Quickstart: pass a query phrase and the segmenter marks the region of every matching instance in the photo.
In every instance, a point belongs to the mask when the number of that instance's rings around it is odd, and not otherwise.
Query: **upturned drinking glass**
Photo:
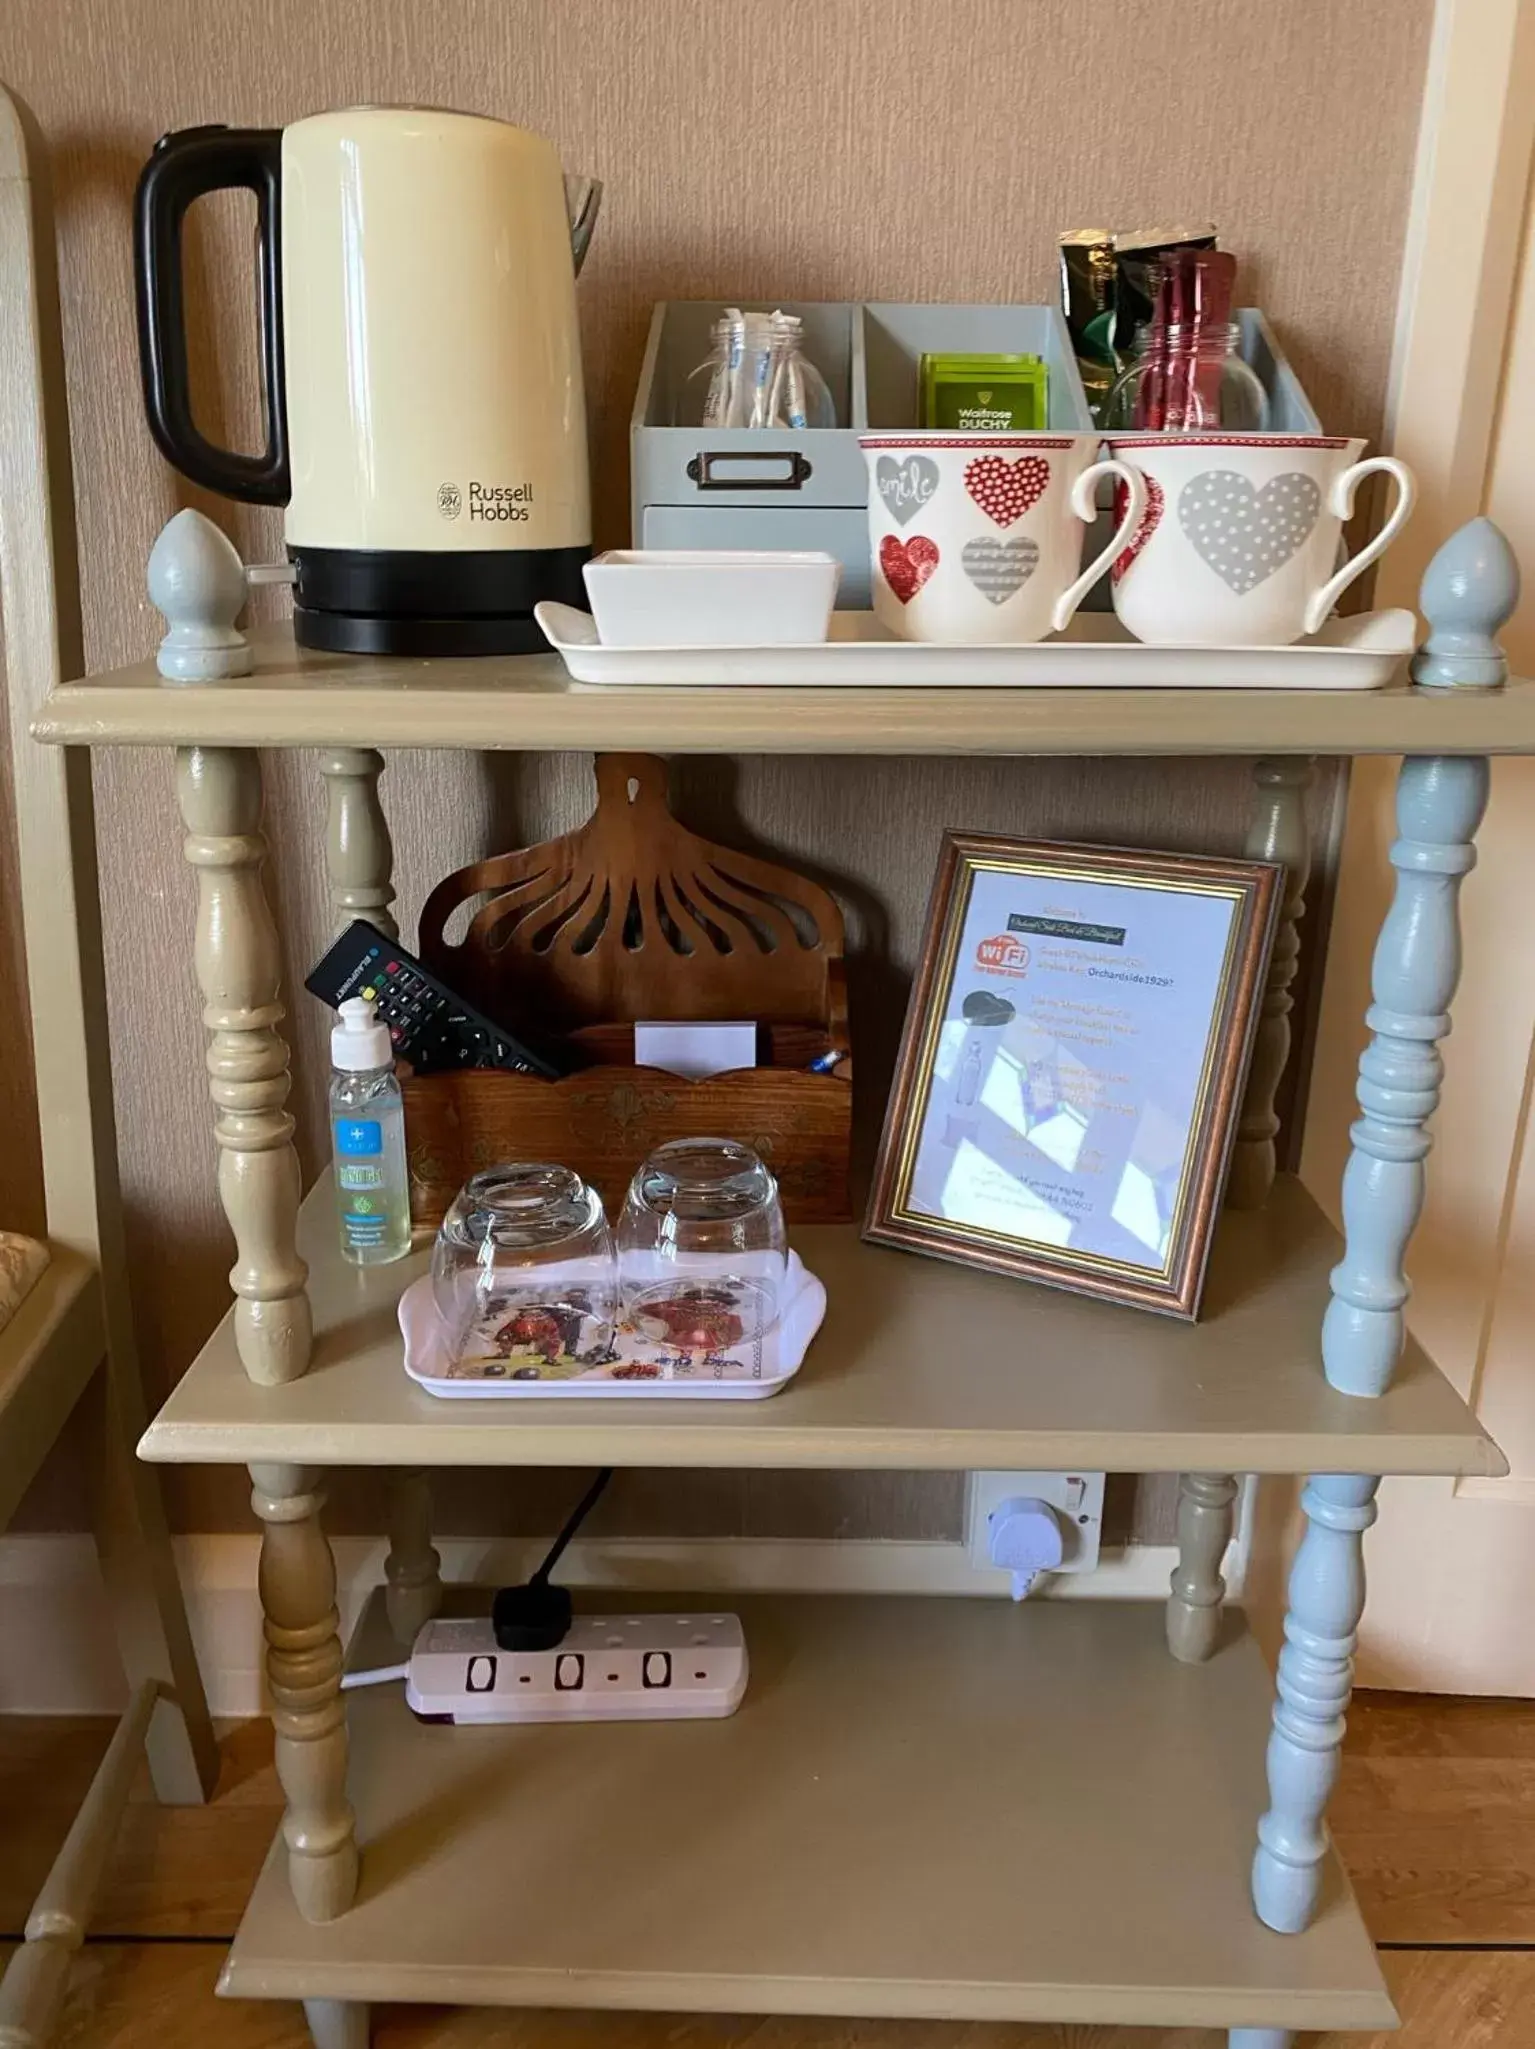
[[[637,1337],[697,1361],[763,1338],[776,1324],[782,1304],[787,1266],[787,1242],[777,1183],[753,1149],[728,1138],[693,1138],[664,1144],[649,1156],[632,1181],[617,1231],[622,1315]]]
[[[434,1300],[456,1359],[477,1358],[487,1378],[564,1379],[611,1358],[618,1304],[617,1267],[612,1237],[599,1194],[570,1169],[547,1163],[512,1163],[487,1168],[466,1182],[446,1214],[434,1248],[431,1272]]]

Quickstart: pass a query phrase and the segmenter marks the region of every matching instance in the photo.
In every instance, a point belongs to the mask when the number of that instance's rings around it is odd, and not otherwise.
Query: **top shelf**
[[[680,753],[1040,755],[1535,754],[1535,680],[1517,680],[1495,692],[1427,692],[1403,684],[1375,691],[1084,689],[583,687],[572,683],[557,656],[426,660],[335,656],[296,649],[288,627],[254,633],[255,674],[211,685],[168,685],[150,660],[63,685],[49,695],[31,729],[38,739],[56,744],[303,747],[360,745],[480,750],[635,749]]]

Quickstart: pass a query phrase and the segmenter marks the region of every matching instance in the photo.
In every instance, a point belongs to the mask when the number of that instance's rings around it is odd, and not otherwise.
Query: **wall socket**
[[[982,1471],[967,1475],[966,1540],[971,1565],[1005,1582],[1007,1574],[991,1564],[988,1518],[996,1504],[1014,1496],[1039,1498],[1057,1509],[1062,1526],[1064,1555],[1059,1571],[1076,1573],[1094,1571],[1099,1559],[1105,1480],[1104,1472],[1038,1472]]]

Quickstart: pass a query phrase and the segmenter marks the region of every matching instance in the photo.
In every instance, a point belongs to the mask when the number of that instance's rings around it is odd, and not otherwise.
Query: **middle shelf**
[[[1263,1211],[1220,1218],[1201,1320],[1195,1326],[864,1244],[853,1225],[801,1227],[792,1237],[807,1266],[827,1284],[829,1313],[797,1379],[785,1392],[761,1403],[648,1403],[641,1399],[436,1401],[405,1377],[396,1311],[400,1291],[425,1270],[426,1250],[388,1267],[358,1270],[340,1258],[329,1175],[306,1198],[298,1243],[309,1265],[316,1345],[308,1375],[282,1388],[253,1385],[236,1355],[232,1316],[226,1316],[145,1435],[140,1454],[157,1463],[508,1467],[604,1464],[679,1468],[1315,1472],[1503,1475],[1507,1463],[1453,1388],[1411,1337],[1390,1392],[1375,1401],[1342,1396],[1324,1381],[1318,1337],[1340,1241],[1307,1192],[1283,1177]]]

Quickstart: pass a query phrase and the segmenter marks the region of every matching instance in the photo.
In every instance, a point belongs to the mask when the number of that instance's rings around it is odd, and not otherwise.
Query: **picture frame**
[[[1196,1316],[1258,1018],[1284,870],[1263,862],[949,832],[943,842],[874,1173],[864,1232],[867,1240],[1190,1320]]]

